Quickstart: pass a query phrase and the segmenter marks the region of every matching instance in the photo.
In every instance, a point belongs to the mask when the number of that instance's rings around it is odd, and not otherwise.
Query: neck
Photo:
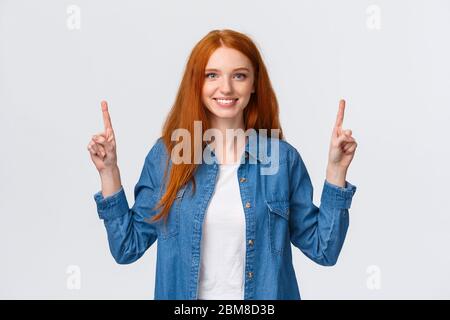
[[[219,119],[215,117],[212,117],[210,121],[211,123],[211,127],[217,129],[221,131],[223,137],[227,136],[226,135],[226,130],[229,129],[235,130],[240,129],[244,130],[245,126],[244,125],[244,121],[242,113],[241,116],[233,118],[227,119]]]
[[[243,117],[237,117],[232,119],[211,119],[211,124],[212,128],[218,129],[221,133],[222,140],[214,144],[215,154],[218,159],[219,163],[223,164],[227,164],[238,163],[242,154],[244,150],[246,141],[244,124]],[[229,132],[227,135],[227,129]]]

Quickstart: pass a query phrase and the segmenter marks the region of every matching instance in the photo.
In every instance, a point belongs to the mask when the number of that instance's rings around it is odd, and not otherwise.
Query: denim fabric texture
[[[320,207],[313,205],[313,188],[305,165],[297,149],[284,140],[268,138],[267,152],[262,153],[246,144],[237,176],[246,223],[246,242],[244,300],[280,299],[300,299],[300,293],[292,261],[292,248],[297,248],[313,261],[324,266],[332,266],[337,262],[349,225],[349,210],[356,187],[346,180],[345,187],[335,186],[324,179]],[[162,220],[149,223],[149,218],[158,213],[153,208],[165,190],[163,176],[168,153],[163,141],[159,138],[146,156],[140,177],[134,189],[135,202],[130,209],[123,187],[116,193],[105,198],[100,191],[94,195],[99,218],[103,220],[107,233],[110,251],[116,262],[120,264],[129,264],[140,258],[153,243],[157,242],[157,254],[154,299],[197,300],[200,257],[200,243],[204,216],[214,190],[219,168],[213,151],[209,150],[214,163],[200,163],[195,173],[196,189],[194,194],[191,181],[180,189],[170,211],[166,226]],[[261,170],[270,165],[267,160],[272,156],[272,142],[278,142],[278,155],[276,174],[261,174]]]

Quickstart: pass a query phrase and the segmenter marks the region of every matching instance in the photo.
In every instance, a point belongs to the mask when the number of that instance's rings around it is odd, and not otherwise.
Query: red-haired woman
[[[279,121],[279,108],[266,68],[256,46],[248,36],[232,30],[215,30],[208,33],[192,50],[176,98],[163,127],[162,136],[155,143],[146,157],[140,178],[134,189],[135,204],[129,207],[121,182],[117,161],[115,137],[106,102],[102,102],[105,132],[95,135],[87,147],[101,178],[101,191],[94,195],[99,216],[103,220],[107,231],[110,250],[117,263],[126,264],[136,261],[158,239],[155,299],[301,299],[292,262],[291,243],[318,264],[329,266],[336,263],[344,241],[349,222],[348,211],[356,188],[345,179],[357,145],[350,130],[342,130],[345,102],[341,100],[330,143],[328,164],[322,192],[320,209],[313,204],[313,188],[306,168],[298,151],[284,139]]]

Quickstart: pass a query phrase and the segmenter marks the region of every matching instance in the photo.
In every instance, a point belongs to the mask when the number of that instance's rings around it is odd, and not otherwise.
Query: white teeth
[[[231,100],[227,100],[217,99],[215,100],[222,104],[230,104],[234,102],[235,100],[233,99]]]

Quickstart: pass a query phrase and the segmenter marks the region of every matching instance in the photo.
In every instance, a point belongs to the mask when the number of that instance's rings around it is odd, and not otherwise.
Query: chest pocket
[[[270,243],[270,248],[272,253],[278,255],[282,253],[286,246],[290,245],[289,228],[289,201],[267,201],[269,227]]]
[[[166,223],[162,219],[161,224],[161,238],[165,240],[176,236],[179,232],[179,224],[180,206],[185,192],[186,186],[183,186],[178,192],[176,197],[171,207]]]

